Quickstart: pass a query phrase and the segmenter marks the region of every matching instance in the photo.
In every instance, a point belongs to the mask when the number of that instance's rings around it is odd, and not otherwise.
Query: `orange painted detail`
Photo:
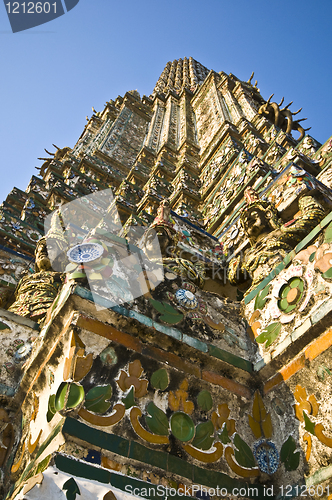
[[[90,370],[92,366],[93,362],[93,354],[89,353],[86,357],[77,355],[74,371],[74,375],[73,377],[75,381],[79,381],[85,377]]]
[[[229,446],[228,445],[225,449],[225,458],[229,466],[233,472],[242,477],[256,477],[260,475],[259,470],[258,468],[248,469],[242,467],[235,462],[233,457],[234,455],[234,450]]]
[[[314,431],[316,436],[322,443],[331,448],[332,448],[332,438],[330,438],[323,434],[324,429],[325,431],[323,424],[321,423],[319,423],[315,425],[315,429]]]
[[[161,444],[169,444],[169,441],[168,437],[159,435],[153,434],[144,429],[140,423],[138,419],[142,415],[141,409],[137,407],[132,407],[130,414],[130,418],[132,426],[138,436],[150,443]]]
[[[178,369],[187,373],[195,376],[201,379],[201,372],[200,367],[196,365],[187,361],[179,356],[173,353],[166,351],[160,349],[152,346],[144,347],[144,353],[152,357],[157,360],[165,363],[165,362]]]
[[[236,382],[216,373],[204,370],[202,373],[202,379],[206,381],[220,386],[234,393],[247,399],[251,399],[252,395],[250,390],[246,387]]]
[[[316,246],[314,245],[310,245],[310,246],[306,248],[306,249],[299,252],[296,256],[296,260],[299,260],[305,264],[308,264],[310,255],[314,252],[316,252],[316,259],[318,251]]]
[[[69,352],[68,358],[65,359],[63,374],[63,380],[65,381],[71,378],[71,372],[72,362],[75,351],[75,346],[71,346]]]
[[[316,398],[313,394],[307,397],[306,389],[301,386],[302,385],[297,385],[294,391],[294,396],[298,403],[294,405],[295,414],[299,421],[304,422],[303,411],[306,411],[310,415],[316,416],[318,412],[319,406],[317,402]]]
[[[298,371],[305,366],[305,358],[303,352],[301,355],[296,358],[291,362],[283,368],[280,371],[284,380],[287,380]]]
[[[210,453],[205,453],[201,451],[189,444],[185,445],[183,445],[184,450],[192,457],[202,462],[207,463],[211,463],[215,462],[221,458],[223,454],[223,447],[222,443],[218,442],[217,442],[213,445],[216,449],[214,452]]]
[[[290,289],[287,295],[286,299],[288,303],[289,304],[291,305],[296,303],[301,294],[301,291],[297,288],[293,288],[291,289]]]
[[[104,426],[111,426],[119,422],[123,417],[125,413],[125,406],[122,404],[117,404],[112,408],[116,412],[108,416],[103,416],[97,415],[91,412],[84,408],[81,408],[78,414],[81,418],[90,423],[94,425],[106,427]]]
[[[201,379],[201,371],[198,366],[185,360],[179,356],[173,353],[165,351],[159,348],[143,344],[139,340],[135,339],[130,335],[125,333],[120,332],[109,325],[107,325],[97,320],[80,315],[77,321],[77,326],[83,328],[87,329],[92,332],[116,342],[140,353],[144,350],[144,354],[162,362],[167,362],[172,366],[185,372],[193,375]]]
[[[332,345],[332,329],[331,329],[320,337],[318,338],[309,345],[305,351],[305,357],[311,361],[316,358],[316,357],[327,349]]]
[[[249,424],[257,440],[262,437],[271,438],[273,430],[271,416],[266,410],[261,396],[259,392],[260,391],[256,391],[254,397],[253,405],[252,410],[252,415],[248,415],[249,420]]]
[[[120,472],[122,468],[122,464],[112,460],[105,456],[102,456],[101,459],[101,466],[108,469],[114,470]]]
[[[117,382],[120,388],[124,392],[132,386],[134,386],[135,392],[135,397],[140,398],[147,394],[148,380],[139,378],[143,372],[143,368],[139,360],[135,360],[135,362],[129,363],[129,369],[128,367],[129,375],[128,377],[127,373],[122,369],[119,378]]]
[[[260,310],[258,309],[256,309],[251,316],[249,320],[249,325],[252,326],[255,321],[257,321],[261,314]]]
[[[212,413],[211,420],[216,430],[218,430],[222,428],[224,423],[226,422],[226,426],[229,437],[233,435],[236,429],[235,428],[235,420],[233,419],[229,419],[230,410],[229,409],[227,403],[222,403],[224,404],[218,405],[218,412],[215,411]]]
[[[303,353],[302,353],[279,371],[279,372],[266,382],[264,386],[264,393],[267,393],[282,382],[287,380],[305,366],[305,360],[313,361],[316,357],[328,349],[332,344],[332,329],[331,329],[325,333],[315,340],[307,347]]]
[[[206,324],[212,328],[218,330],[222,332],[225,330],[225,326],[221,323],[215,323],[210,317],[206,316],[205,316],[204,320]]]
[[[30,418],[30,421],[35,421],[36,418],[38,413],[39,407],[39,400],[35,393],[33,396],[33,410],[32,414]]]
[[[304,440],[307,444],[306,454],[305,457],[307,462],[308,462],[311,454],[312,444],[312,439],[310,434],[306,432],[303,437],[303,442]]]
[[[302,354],[293,360],[287,365],[284,367],[275,375],[265,383],[264,388],[264,394],[266,394],[271,390],[277,386],[282,382],[287,380],[293,375],[305,366],[305,356],[303,352]]]
[[[32,454],[36,448],[38,444],[43,431],[41,429],[40,431],[37,438],[34,443],[31,443],[31,435],[29,436],[28,445],[28,450],[30,454]]]
[[[121,332],[110,325],[101,322],[95,319],[80,315],[77,321],[77,326],[88,330],[98,335],[116,342],[121,344],[129,348],[138,352],[142,352],[142,346],[141,342],[130,335],[125,333]]]
[[[259,335],[258,330],[259,329],[261,328],[261,323],[258,321],[254,322],[251,326],[251,328],[254,334],[255,338]]]
[[[283,380],[283,378],[280,372],[279,372],[271,378],[265,383],[264,388],[264,394],[266,394],[271,390],[280,384]]]
[[[191,415],[194,410],[194,403],[188,400],[188,381],[185,379],[181,384],[179,390],[175,391],[176,392],[171,391],[169,392],[168,403],[169,401],[169,406],[172,411],[176,411],[183,410],[186,414]]]
[[[16,463],[12,465],[11,470],[12,473],[14,473],[18,471],[22,462],[24,453],[25,451],[25,443],[23,443],[21,454],[20,458],[19,459]]]
[[[328,252],[318,259],[316,257],[316,263],[315,261],[314,269],[318,269],[323,273],[330,269],[331,267],[332,252]]]

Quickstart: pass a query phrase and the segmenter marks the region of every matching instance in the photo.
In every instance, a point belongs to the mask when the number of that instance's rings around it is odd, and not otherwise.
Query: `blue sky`
[[[332,0],[309,1],[305,0],[281,0],[277,2],[265,0],[204,0],[135,1],[131,0],[80,0],[79,4],[65,15],[46,24],[23,32],[12,34],[4,5],[0,5],[0,45],[2,111],[0,142],[1,165],[0,202],[4,199],[13,186],[25,190],[31,176],[37,173],[34,167],[42,163],[36,158],[46,155],[44,148],[53,151],[52,144],[73,147],[86,123],[85,117],[92,114],[92,105],[98,111],[103,109],[105,102],[135,88],[142,94],[150,94],[167,61],[192,56],[210,69],[234,73],[238,78],[247,80],[253,70],[264,99],[274,92],[276,101],[284,96],[286,104],[293,100],[292,111],[304,107],[300,117],[307,117],[306,126],[312,126],[310,134],[321,142],[325,142],[332,133],[330,118],[332,114],[331,80]]]

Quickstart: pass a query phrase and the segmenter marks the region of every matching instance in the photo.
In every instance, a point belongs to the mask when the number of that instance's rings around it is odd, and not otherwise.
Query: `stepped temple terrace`
[[[167,63],[150,96],[141,96],[135,89],[106,102],[104,109],[92,113],[75,145],[47,143],[39,165],[24,192],[14,187],[0,207],[0,471],[0,497],[7,500],[179,500],[184,496],[201,500],[240,499],[332,498],[332,138],[321,144],[311,135],[301,108],[273,97],[283,89],[270,89],[271,96],[262,96],[253,75],[243,81],[234,75],[208,69],[196,60],[187,57]]]

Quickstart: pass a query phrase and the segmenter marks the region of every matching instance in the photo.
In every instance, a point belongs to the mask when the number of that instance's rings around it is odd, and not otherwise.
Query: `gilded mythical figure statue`
[[[65,273],[53,271],[52,266],[56,263],[55,267],[60,268],[57,259],[65,254],[63,252],[67,246],[67,242],[63,235],[63,231],[57,227],[57,218],[54,216],[54,221],[46,236],[40,239],[37,243],[35,253],[35,271],[33,274],[24,276],[19,282],[15,291],[15,302],[7,309],[21,316],[28,317],[37,322],[41,322],[44,318],[48,309],[53,302],[63,284],[65,277]]]
[[[150,227],[145,233],[143,239],[144,251],[149,260],[155,260],[156,252],[156,236],[158,237],[158,241],[162,258],[162,263],[165,269],[192,281],[198,286],[203,287],[205,275],[204,263],[195,262],[195,264],[188,260],[178,257],[181,250],[177,246],[180,236],[174,228],[174,222],[171,216],[171,211],[169,201],[164,199],[160,204],[157,211],[157,215]]]
[[[229,265],[229,280],[233,285],[242,283],[250,278],[252,281],[250,290],[269,274],[284,258],[323,218],[325,214],[325,210],[315,197],[316,192],[312,191],[302,196],[299,201],[300,216],[284,224],[278,217],[276,207],[269,202],[260,199],[253,188],[248,188],[245,193],[247,205],[241,214],[240,221],[249,240],[251,247],[245,251],[243,257],[239,256],[233,258]]]

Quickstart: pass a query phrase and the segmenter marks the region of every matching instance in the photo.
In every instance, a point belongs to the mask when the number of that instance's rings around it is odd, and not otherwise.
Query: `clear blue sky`
[[[261,0],[175,0],[162,1],[104,0],[80,0],[79,4],[65,15],[45,25],[15,34],[11,32],[4,4],[0,5],[1,117],[0,151],[1,167],[0,202],[15,185],[24,191],[32,175],[37,173],[34,167],[42,164],[36,158],[45,155],[44,148],[53,151],[52,144],[73,147],[86,124],[85,116],[92,114],[91,106],[100,111],[107,100],[113,99],[131,89],[136,89],[142,94],[150,94],[167,61],[192,56],[210,69],[232,73],[247,81],[253,69],[264,99],[274,92],[277,100],[284,96],[286,103],[294,100],[293,110],[304,107],[300,117],[307,117],[306,126],[311,126],[311,135],[323,143],[332,133],[331,59],[332,31],[332,0],[281,0],[277,1]]]

